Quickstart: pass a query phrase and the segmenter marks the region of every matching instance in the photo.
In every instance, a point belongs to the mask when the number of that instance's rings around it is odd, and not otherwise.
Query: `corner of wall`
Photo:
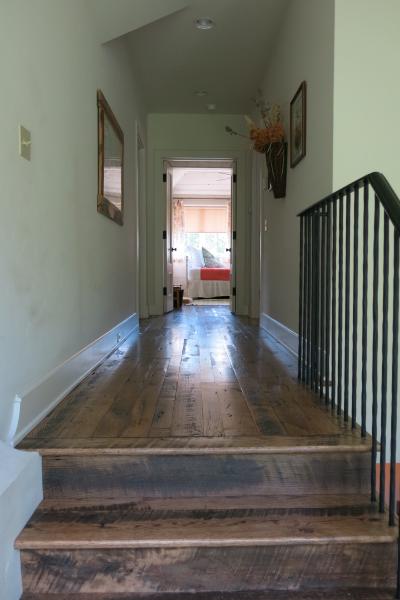
[[[0,538],[1,542],[0,561],[0,587],[2,598],[9,600],[19,600],[22,590],[20,559],[19,552],[14,549],[15,540],[18,535],[36,508],[43,498],[41,458],[37,452],[24,452],[16,450],[0,441]]]

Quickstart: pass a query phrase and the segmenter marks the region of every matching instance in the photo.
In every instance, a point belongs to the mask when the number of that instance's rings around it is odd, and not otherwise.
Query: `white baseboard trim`
[[[260,326],[270,334],[290,352],[297,357],[298,353],[298,334],[297,334],[275,319],[264,313],[260,313]]]
[[[163,309],[156,305],[149,305],[148,310],[150,318],[151,317],[156,316],[160,316],[164,314],[164,313]]]
[[[76,386],[111,353],[123,343],[138,327],[139,320],[136,312],[58,366],[37,384],[28,390],[15,396],[12,419],[7,441],[9,445],[15,446]]]

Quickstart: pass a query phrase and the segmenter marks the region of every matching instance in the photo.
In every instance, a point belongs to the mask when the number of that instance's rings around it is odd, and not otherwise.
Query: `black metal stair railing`
[[[373,172],[329,195],[300,213],[300,268],[298,378],[313,390],[346,422],[364,438],[369,433],[372,438],[371,483],[371,502],[378,502],[379,512],[388,511],[389,526],[396,526],[396,472],[398,400],[399,293],[400,219],[400,201],[383,174]],[[386,482],[386,461],[390,454],[389,501],[385,496]],[[397,598],[400,598],[400,576],[398,575]],[[376,466],[379,451],[379,483]]]

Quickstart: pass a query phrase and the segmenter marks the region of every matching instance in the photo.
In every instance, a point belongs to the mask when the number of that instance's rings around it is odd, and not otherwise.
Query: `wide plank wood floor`
[[[295,448],[307,439],[312,446],[354,444],[356,439],[319,398],[299,384],[296,377],[296,359],[253,321],[232,315],[226,306],[190,306],[164,316],[141,321],[139,332],[134,334],[65,398],[20,444],[20,448],[171,448],[209,448],[266,447],[271,443]]]
[[[173,593],[143,594],[40,594],[28,593],[24,594],[21,600],[393,600],[394,596],[393,590],[371,589],[348,589],[346,590],[313,590],[305,592],[291,591],[290,590],[280,591],[218,592],[182,593],[175,594]]]

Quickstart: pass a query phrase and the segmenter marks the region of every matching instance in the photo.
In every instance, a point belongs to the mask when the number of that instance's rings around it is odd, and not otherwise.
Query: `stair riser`
[[[108,550],[32,551],[22,551],[23,578],[25,592],[74,594],[72,593],[177,592],[264,590],[300,590],[368,587],[385,588],[395,586],[396,544],[358,544],[305,545],[226,548],[119,549]]]
[[[338,493],[357,494],[368,493],[370,472],[370,457],[368,453],[344,453],[267,454],[239,455],[159,456],[99,455],[43,456],[44,496],[48,499],[85,498],[129,500],[142,497],[155,498],[201,496],[264,496]]]
[[[205,592],[194,595],[190,593],[166,594],[159,593],[151,594],[76,594],[40,594],[28,593],[24,594],[21,600],[393,600],[395,597],[395,590],[375,590],[372,588],[361,590],[345,590],[317,591],[315,590],[303,592],[274,591],[270,592],[257,591],[239,592]]]

